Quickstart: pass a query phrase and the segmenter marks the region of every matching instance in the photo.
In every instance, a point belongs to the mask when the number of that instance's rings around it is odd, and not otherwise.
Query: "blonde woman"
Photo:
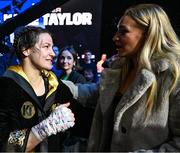
[[[98,101],[95,112],[89,140],[88,151],[96,151],[111,152],[115,151],[120,152],[137,152],[142,151],[163,152],[180,151],[180,104],[179,71],[180,43],[171,25],[168,17],[164,10],[159,6],[155,4],[138,4],[127,9],[117,25],[117,31],[113,38],[118,52],[119,57],[114,61],[112,61],[109,68],[104,69],[100,82]],[[84,88],[84,92],[87,96],[91,86],[89,84],[89,88]]]

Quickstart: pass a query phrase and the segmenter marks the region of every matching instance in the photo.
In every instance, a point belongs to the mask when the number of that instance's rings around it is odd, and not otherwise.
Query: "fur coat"
[[[155,73],[143,68],[137,75],[135,79],[127,91],[123,95],[116,107],[115,110],[112,110],[112,104],[115,94],[118,89],[120,82],[119,80],[121,71],[120,65],[123,63],[116,63],[110,68],[105,69],[102,74],[100,83],[99,88],[91,88],[91,84],[87,87],[79,87],[79,99],[84,99],[88,97],[92,97],[93,99],[92,103],[94,103],[94,100],[98,97],[96,108],[91,129],[91,133],[89,139],[88,151],[94,151],[98,152],[102,151],[106,151],[131,152],[147,151],[158,152],[158,151],[167,152],[165,151],[171,152],[180,151],[180,93],[179,82],[176,87],[170,95],[169,94],[170,86],[172,82],[172,67],[167,60],[161,60],[154,62],[153,67]],[[152,111],[152,115],[145,121],[145,106],[148,94],[147,92],[152,83],[156,79],[157,81],[157,89],[158,87],[157,96]],[[113,112],[113,116],[108,115]]]

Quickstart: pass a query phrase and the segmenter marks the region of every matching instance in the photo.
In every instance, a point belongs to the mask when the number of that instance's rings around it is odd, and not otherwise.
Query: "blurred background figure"
[[[103,64],[106,60],[107,59],[107,55],[106,54],[102,54],[101,57],[100,61],[98,61],[96,67],[97,65],[97,73],[101,74],[100,73],[104,70]]]
[[[107,55],[106,54],[102,54],[101,57],[100,61],[98,61],[96,65],[97,67],[97,71],[98,81],[100,78],[101,74],[104,69],[103,64],[106,60],[107,59]]]
[[[93,78],[94,76],[93,80],[95,80],[92,82],[97,82],[98,77],[97,76],[97,72],[96,63],[95,61],[97,60],[93,61],[92,60],[92,52],[90,50],[86,49],[85,51],[84,49],[84,58],[80,61],[80,65],[81,69],[79,69],[79,72],[84,75],[84,73],[85,75],[84,70],[89,70],[87,71],[91,70],[93,73]],[[89,81],[88,78],[87,81]]]
[[[76,117],[76,123],[74,127],[64,133],[63,147],[63,151],[66,152],[85,152],[86,150],[87,144],[87,140],[89,136],[90,129],[94,111],[92,108],[88,108],[83,106],[76,101],[74,101],[70,106]],[[66,46],[61,49],[57,59],[57,69],[61,69],[62,70],[62,74],[57,78],[60,80],[68,80],[73,82],[74,83],[86,83],[86,80],[83,75],[76,71],[77,61],[77,54],[73,46]]]
[[[59,47],[57,46],[53,46],[53,50],[55,54],[54,62],[55,61],[56,62],[57,61],[57,57],[58,57],[60,50],[59,52]]]
[[[77,55],[76,51],[74,50],[73,46],[67,46],[63,48],[62,48],[58,56],[56,64],[57,69],[61,69],[62,71],[62,72],[58,78],[64,80],[69,80],[75,83],[85,83],[86,81],[86,80],[83,76],[83,75],[76,71]]]
[[[62,70],[61,69],[57,69],[56,65],[59,53],[60,53],[59,47],[57,46],[53,46],[53,50],[55,54],[55,57],[54,57],[52,70],[58,78],[58,75],[59,77],[62,72]]]
[[[20,64],[19,63],[19,61],[16,55],[13,51],[12,43],[9,41],[9,37],[8,38],[7,36],[5,40],[1,42],[0,47],[0,54],[1,52],[0,57],[0,76],[4,75],[3,74],[9,66],[14,65]]]
[[[96,81],[94,77],[94,74],[92,69],[87,69],[89,68],[85,69],[84,68],[83,74],[86,79],[87,83],[97,82]]]

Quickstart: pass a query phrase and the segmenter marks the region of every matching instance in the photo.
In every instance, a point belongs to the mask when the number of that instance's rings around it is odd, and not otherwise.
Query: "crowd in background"
[[[72,67],[72,69],[80,74],[84,77],[86,83],[92,83],[90,82],[96,83],[98,82],[103,69],[104,69],[103,64],[106,60],[106,54],[101,54],[103,55],[99,58],[95,57],[95,55],[93,55],[93,51],[89,50],[91,49],[86,49],[84,50],[82,55],[80,55],[77,53],[79,52],[74,49],[73,45],[68,45],[60,49],[58,46],[54,46],[53,48],[55,55],[55,57],[53,61],[53,66],[52,70],[59,79],[59,77],[61,78],[63,74],[63,69],[64,69],[61,62],[60,63],[61,54],[64,48],[71,50],[74,50],[74,55],[73,57],[75,61],[76,62],[72,64],[72,66],[70,62],[70,70]],[[2,76],[5,71],[9,66],[14,65],[18,65],[19,63],[18,59],[17,58],[13,51],[12,45],[9,41],[7,45],[7,43],[1,45],[0,50],[1,48],[0,61],[0,76]]]

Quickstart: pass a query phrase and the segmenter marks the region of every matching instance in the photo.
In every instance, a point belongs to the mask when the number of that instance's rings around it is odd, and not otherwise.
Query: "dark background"
[[[72,26],[67,25],[61,26],[46,26],[54,35],[54,44],[57,44],[61,48],[67,45],[73,45],[79,55],[83,54],[84,49],[88,49],[92,51],[93,55],[94,53],[97,58],[99,56],[100,44],[101,25],[102,1],[103,0],[71,0],[61,6],[62,10],[63,13],[68,12],[74,13],[77,12],[91,12],[92,14],[92,25],[82,25],[78,26],[70,25]]]
[[[89,48],[95,54],[97,59],[99,59],[101,54],[106,53],[109,57],[114,54],[116,54],[115,47],[112,38],[116,31],[116,27],[119,19],[127,8],[132,5],[142,3],[155,3],[161,5],[165,10],[170,18],[172,24],[178,36],[180,36],[180,15],[179,2],[170,0],[41,0],[42,5],[32,9],[29,7],[28,11],[24,12],[15,19],[17,20],[12,20],[6,24],[2,23],[2,26],[0,23],[0,36],[7,34],[15,29],[15,27],[27,24],[29,22],[45,14],[50,12],[57,7],[62,7],[64,12],[76,12],[80,10],[80,12],[93,12],[93,25],[91,26],[47,26],[48,29],[54,33],[55,37],[55,42],[60,48],[66,45],[70,44],[74,45],[80,55],[84,48]],[[25,0],[28,1],[41,1],[39,0]],[[1,2],[6,0],[0,0]]]
[[[100,50],[100,54],[105,53],[107,53],[108,56],[110,56],[116,53],[114,44],[113,43],[112,38],[114,34],[116,31],[117,24],[125,9],[132,5],[142,3],[155,3],[161,5],[164,9],[170,18],[172,25],[179,37],[180,35],[180,14],[179,1],[167,0],[103,0],[102,19],[101,39]]]

